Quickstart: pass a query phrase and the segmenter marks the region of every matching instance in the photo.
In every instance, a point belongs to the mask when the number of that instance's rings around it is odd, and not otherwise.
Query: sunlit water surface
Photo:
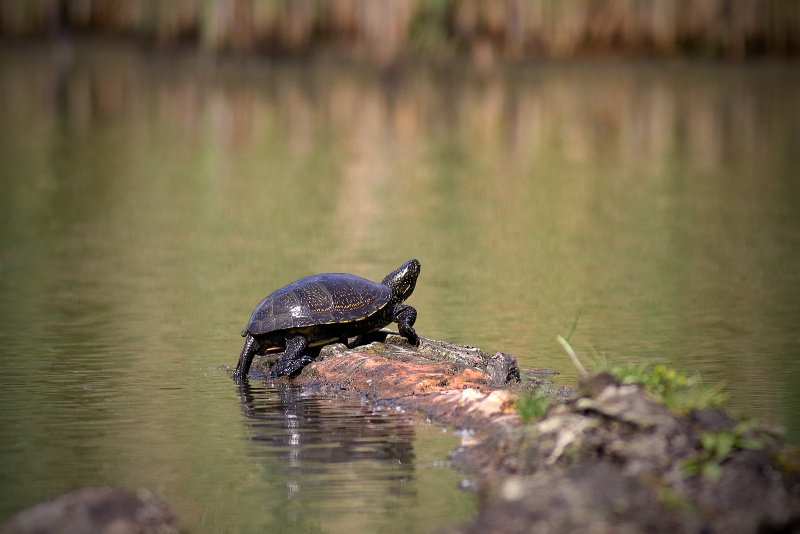
[[[409,68],[383,75],[342,63],[278,64],[184,56],[158,57],[107,45],[52,53],[51,49],[3,49],[0,59],[0,352],[0,521],[26,505],[84,485],[148,486],[165,499],[194,531],[428,532],[470,519],[475,498],[457,488],[461,474],[442,466],[458,438],[408,415],[296,389],[237,388],[228,377],[243,343],[238,333],[263,295],[295,279],[322,271],[350,272],[377,280],[413,256],[424,266],[411,304],[419,310],[419,334],[516,354],[523,366],[553,368],[566,386],[574,384],[576,371],[556,341],[580,315],[571,342],[582,356],[597,351],[615,361],[665,363],[713,382],[726,380],[734,409],[787,426],[791,440],[800,440],[800,76],[795,66],[597,63],[532,65],[487,73]]]

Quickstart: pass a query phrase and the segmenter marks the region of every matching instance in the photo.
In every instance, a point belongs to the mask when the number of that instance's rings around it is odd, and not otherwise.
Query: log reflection
[[[267,466],[272,478],[277,472],[284,474],[288,499],[307,498],[321,491],[374,492],[399,495],[405,493],[404,484],[414,478],[415,464],[414,442],[415,431],[410,417],[390,409],[376,410],[357,399],[343,399],[289,385],[275,387],[247,384],[240,385],[244,423],[253,446],[250,450],[251,457]]]

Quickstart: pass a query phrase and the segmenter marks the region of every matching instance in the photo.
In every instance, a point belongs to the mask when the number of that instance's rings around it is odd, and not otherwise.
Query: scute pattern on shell
[[[347,323],[368,317],[380,310],[388,303],[391,297],[391,289],[387,286],[380,284],[349,274],[323,274],[305,278],[292,283],[267,296],[256,308],[251,316],[248,331],[253,334],[263,334],[290,328],[310,327],[316,325],[338,323]]]

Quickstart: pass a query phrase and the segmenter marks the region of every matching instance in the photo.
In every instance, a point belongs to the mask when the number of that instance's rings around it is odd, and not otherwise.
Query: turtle
[[[421,269],[419,261],[411,259],[389,274],[379,284],[351,274],[333,273],[320,274],[297,280],[265,297],[255,308],[246,327],[241,334],[246,340],[233,376],[236,381],[248,376],[250,366],[255,355],[286,350],[270,373],[270,377],[293,376],[314,359],[305,353],[307,348],[344,340],[380,329],[393,322],[398,323],[399,333],[415,346],[419,344],[419,338],[413,327],[417,316],[417,309],[402,303],[412,294]]]

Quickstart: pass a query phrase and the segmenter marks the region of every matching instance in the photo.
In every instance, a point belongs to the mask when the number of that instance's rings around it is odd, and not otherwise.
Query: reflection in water
[[[380,409],[356,399],[345,399],[284,384],[273,387],[252,382],[239,385],[248,438],[251,442],[246,455],[271,489],[271,494],[261,513],[271,527],[303,529],[322,523],[324,531],[333,532],[363,524],[379,525],[383,518],[406,512],[409,503],[422,498],[417,472],[414,444],[417,440],[414,418],[388,408]],[[384,526],[375,531],[404,531],[397,526]]]
[[[324,491],[361,494],[382,493],[368,487],[369,481],[352,484],[341,478],[364,477],[373,478],[372,484],[379,483],[384,491],[401,495],[403,484],[413,478],[415,457],[413,447],[415,436],[412,418],[387,409],[377,411],[357,400],[347,400],[287,385],[276,388],[246,383],[240,387],[249,438],[258,445],[250,451],[255,458],[278,459],[283,468],[278,471],[285,476],[289,498],[300,498],[309,489],[304,487],[304,479],[315,486],[311,493],[325,486]],[[370,464],[366,471],[359,465]]]

